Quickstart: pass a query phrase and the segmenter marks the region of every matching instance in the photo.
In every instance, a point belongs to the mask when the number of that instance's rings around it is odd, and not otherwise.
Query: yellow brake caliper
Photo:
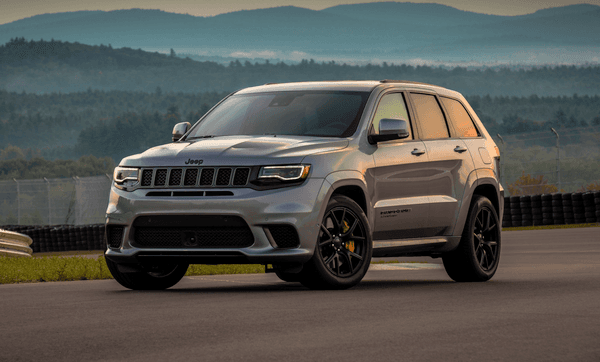
[[[346,249],[350,251],[350,252],[354,252],[355,248],[354,241],[348,241],[346,244]],[[345,233],[350,229],[350,227],[345,219],[343,222],[342,232]]]

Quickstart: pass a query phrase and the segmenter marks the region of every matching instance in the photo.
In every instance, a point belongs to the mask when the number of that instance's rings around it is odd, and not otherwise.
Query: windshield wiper
[[[217,137],[219,136],[211,135],[202,135],[204,136],[199,136],[186,138],[186,140],[203,139],[208,138],[212,138]]]

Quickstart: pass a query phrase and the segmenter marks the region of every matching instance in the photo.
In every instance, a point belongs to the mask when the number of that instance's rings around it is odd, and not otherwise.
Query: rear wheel
[[[106,258],[106,262],[109,270],[118,283],[127,288],[134,290],[161,290],[169,288],[178,283],[183,277],[187,271],[189,264],[173,264],[154,266],[145,266],[141,267],[140,271],[124,272],[119,270],[118,264]]]
[[[372,243],[368,221],[364,213],[358,204],[346,196],[336,195],[329,202],[321,223],[314,255],[299,274],[301,284],[313,289],[347,289],[357,284],[361,281],[368,269],[372,254]]]
[[[452,252],[443,255],[443,263],[446,271],[451,278],[458,282],[478,282],[490,280],[497,270],[500,256],[501,244],[501,233],[497,214],[490,200],[482,196],[474,196],[459,246]]]

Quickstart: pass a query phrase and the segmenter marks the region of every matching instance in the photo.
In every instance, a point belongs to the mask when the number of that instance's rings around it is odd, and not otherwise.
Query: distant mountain
[[[19,38],[0,46],[0,89],[12,92],[43,93],[59,92],[63,93],[83,91],[90,89],[155,92],[227,92],[246,87],[272,82],[291,82],[295,81],[360,79],[401,79],[426,82],[448,87],[469,95],[525,95],[536,94],[540,96],[557,95],[591,95],[600,94],[600,66],[565,66],[525,70],[512,70],[505,68],[494,70],[490,68],[469,71],[465,68],[444,69],[440,67],[420,66],[411,66],[404,64],[389,64],[356,66],[333,62],[319,62],[305,60],[293,65],[265,62],[257,63],[233,61],[227,66],[209,61],[200,62],[187,58],[128,48],[114,48],[109,45],[92,46],[83,44],[58,41],[29,41]]]
[[[600,51],[600,6],[582,4],[541,10],[531,14],[519,16],[495,16],[463,11],[445,5],[388,2],[363,4],[341,5],[318,11],[290,6],[235,12],[209,17],[198,17],[155,10],[86,11],[40,15],[0,25],[0,44],[16,37],[38,40],[56,39],[93,45],[110,44],[114,47],[126,47],[165,51],[173,48],[180,52],[227,56],[233,53],[244,52],[249,54],[268,51],[281,58],[304,55],[321,59],[346,59],[363,60],[376,59],[401,61],[414,58],[454,61],[464,60],[481,61],[495,60],[516,62],[531,60],[538,53],[548,54],[547,61],[579,63],[598,60]]]

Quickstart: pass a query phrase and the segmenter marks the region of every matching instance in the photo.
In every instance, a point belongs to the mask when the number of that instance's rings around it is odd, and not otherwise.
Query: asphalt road
[[[500,267],[495,277],[487,283],[453,283],[433,259],[430,264],[397,270],[372,270],[358,287],[344,291],[310,291],[298,284],[281,282],[273,275],[255,275],[188,277],[170,290],[162,292],[137,292],[124,289],[113,280],[0,285],[0,361],[85,361],[108,360],[144,361],[289,361],[382,361],[600,361],[600,228],[555,230],[504,232]]]

